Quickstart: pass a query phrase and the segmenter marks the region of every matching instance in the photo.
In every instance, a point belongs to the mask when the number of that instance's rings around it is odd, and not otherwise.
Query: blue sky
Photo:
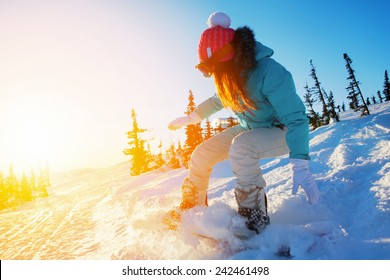
[[[271,1],[149,0],[85,0],[81,1],[37,0],[0,0],[0,124],[2,128],[0,140],[0,170],[7,171],[10,161],[21,167],[29,162],[47,160],[54,171],[86,167],[105,167],[127,159],[121,152],[127,146],[126,131],[131,129],[130,111],[133,107],[138,115],[140,125],[151,130],[150,135],[158,143],[161,139],[167,144],[182,137],[182,132],[169,132],[166,124],[186,111],[188,92],[192,88],[197,104],[215,93],[212,79],[205,79],[194,67],[197,63],[197,47],[200,35],[207,27],[205,22],[210,14],[216,11],[226,12],[232,19],[232,28],[247,25],[255,31],[256,39],[275,50],[274,58],[286,67],[293,75],[298,93],[302,96],[306,82],[312,87],[309,60],[313,59],[319,79],[327,92],[332,91],[339,104],[346,99],[347,74],[343,57],[344,51],[350,56],[364,95],[368,97],[382,89],[385,70],[390,68],[388,13],[390,5],[387,1],[343,1],[275,0]],[[226,110],[217,116],[230,115]]]

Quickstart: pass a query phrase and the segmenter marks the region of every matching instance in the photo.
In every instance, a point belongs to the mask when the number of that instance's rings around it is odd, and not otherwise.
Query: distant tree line
[[[335,104],[334,96],[332,90],[328,94],[322,86],[317,74],[317,72],[312,60],[310,60],[311,69],[310,74],[314,82],[314,86],[310,87],[307,83],[305,87],[304,102],[308,110],[308,116],[310,124],[313,130],[321,126],[329,124],[331,121],[335,122],[339,122],[339,117],[338,113],[342,110],[345,111],[345,106],[344,102],[341,106]],[[348,74],[347,80],[349,81],[349,85],[346,88],[348,96],[346,97],[349,101],[349,108],[355,111],[360,111],[362,116],[369,115],[370,113],[368,105],[390,100],[390,85],[387,70],[385,70],[383,91],[378,90],[375,97],[374,93],[369,99],[369,97],[365,98],[359,86],[360,84],[355,75],[355,71],[352,67],[352,61],[348,55],[344,52],[343,57],[346,63],[346,67]],[[321,106],[321,112],[316,112],[315,107],[319,103]]]
[[[139,127],[137,116],[133,108],[131,114],[133,126],[131,130],[127,132],[128,144],[128,148],[123,150],[123,154],[130,156],[130,174],[135,176],[153,170],[165,167],[174,169],[184,167],[188,168],[190,157],[193,151],[199,144],[231,126],[237,125],[237,121],[232,115],[228,118],[225,126],[220,123],[215,127],[212,126],[210,120],[206,118],[204,127],[199,124],[185,126],[185,133],[186,137],[184,143],[179,142],[176,144],[172,142],[166,150],[163,149],[162,141],[160,141],[158,154],[152,154],[148,142],[149,141],[142,136],[149,130]],[[189,90],[188,103],[185,114],[188,115],[195,110],[196,106],[192,90]]]
[[[160,142],[158,154],[153,155],[147,140],[142,135],[149,130],[139,127],[134,108],[131,114],[133,122],[133,128],[127,134],[129,148],[123,150],[125,155],[131,156],[131,164],[130,171],[131,175],[136,175],[156,169],[166,167],[174,169],[184,167],[188,168],[188,164],[192,153],[199,144],[227,128],[237,125],[237,120],[232,116],[228,117],[226,126],[219,125],[215,127],[211,125],[210,119],[205,119],[203,128],[200,124],[185,126],[185,132],[186,138],[184,143],[172,144],[165,151],[161,142]],[[339,113],[346,110],[344,102],[341,106],[335,104],[334,95],[332,91],[327,92],[322,85],[312,59],[310,61],[311,70],[309,75],[314,81],[313,86],[309,86],[306,82],[304,97],[304,102],[307,108],[310,125],[313,130],[317,128],[328,124],[332,122],[340,122]],[[346,88],[348,94],[346,98],[349,102],[349,108],[355,111],[360,111],[362,116],[369,115],[370,113],[368,106],[380,102],[385,102],[390,100],[390,86],[387,69],[384,75],[384,83],[382,92],[379,90],[369,98],[365,98],[360,88],[360,83],[357,79],[352,65],[352,61],[346,53],[343,56],[346,63],[348,85]],[[188,115],[196,109],[193,92],[189,90],[188,103],[185,114]],[[319,103],[321,112],[315,111]]]
[[[21,179],[18,179],[11,163],[7,177],[0,171],[0,210],[11,208],[15,209],[17,207],[27,202],[35,200],[35,199],[48,196],[48,189],[51,185],[49,175],[49,168],[40,169],[37,176],[32,169],[30,176],[27,176],[26,173],[23,173]]]

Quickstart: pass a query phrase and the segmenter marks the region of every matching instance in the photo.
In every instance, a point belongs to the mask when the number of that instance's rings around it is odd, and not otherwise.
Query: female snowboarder
[[[173,130],[192,124],[197,124],[223,108],[227,108],[233,111],[239,120],[240,124],[225,130],[200,144],[194,151],[190,159],[188,175],[182,184],[182,201],[178,211],[184,211],[196,206],[207,205],[207,191],[211,172],[214,165],[222,160],[229,159],[233,171],[237,179],[235,187],[235,195],[238,206],[238,213],[246,219],[244,230],[260,234],[269,223],[269,217],[267,211],[267,199],[264,189],[266,185],[259,164],[259,159],[276,157],[288,154],[292,169],[293,183],[293,194],[297,192],[299,186],[303,187],[309,203],[316,204],[320,193],[309,169],[309,126],[304,104],[297,94],[291,74],[281,65],[271,58],[273,50],[256,41],[252,30],[245,26],[235,30],[230,27],[230,17],[224,13],[218,12],[210,15],[208,22],[209,28],[202,33],[199,44],[198,53],[200,63],[196,66],[205,76],[214,78],[217,94],[201,103],[190,115],[174,119],[168,127]]]

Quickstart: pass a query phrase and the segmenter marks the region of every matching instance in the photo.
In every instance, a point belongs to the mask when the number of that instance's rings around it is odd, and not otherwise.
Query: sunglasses
[[[216,52],[207,60],[202,62],[195,66],[195,68],[199,69],[203,75],[203,76],[208,78],[212,76],[215,67],[218,63],[222,61],[222,60],[226,55],[230,54],[235,51],[234,50],[233,46],[229,43],[220,49]]]

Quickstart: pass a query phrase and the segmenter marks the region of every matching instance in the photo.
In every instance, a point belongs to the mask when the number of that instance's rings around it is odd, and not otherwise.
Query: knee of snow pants
[[[245,131],[245,129],[239,125],[227,129],[224,131],[219,133],[207,140],[200,144],[192,153],[189,165],[189,172],[188,177],[191,182],[198,188],[203,190],[208,188],[209,180],[212,170],[215,164],[228,158],[228,152],[233,139],[241,133]]]
[[[261,159],[270,158],[281,156],[290,153],[286,143],[286,129],[274,128],[258,128],[242,133],[234,138],[229,153],[229,158],[232,169],[237,179],[237,184],[236,188],[246,190],[258,187],[262,188],[266,186],[266,183],[261,172],[259,160]]]

